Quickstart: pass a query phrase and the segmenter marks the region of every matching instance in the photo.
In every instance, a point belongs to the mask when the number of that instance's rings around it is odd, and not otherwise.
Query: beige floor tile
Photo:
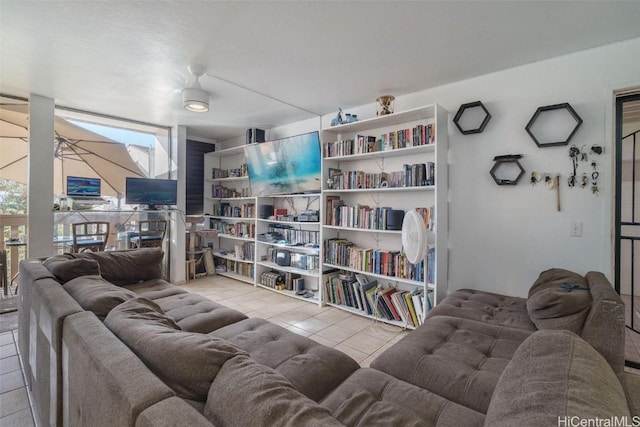
[[[385,339],[376,338],[366,334],[360,332],[344,340],[341,344],[348,346],[356,350],[358,350],[369,355],[373,354],[389,341]]]
[[[0,359],[0,374],[4,374],[10,372],[17,371],[15,370],[20,370],[19,356],[18,355]]]
[[[334,347],[339,343],[323,336],[316,334],[314,334],[309,336],[310,339],[312,339],[320,344],[330,347]]]
[[[358,332],[350,330],[336,324],[337,325],[332,325],[321,331],[317,332],[317,334],[323,337],[339,343],[350,337]]]
[[[8,332],[0,334],[0,346],[2,346],[15,343],[14,342],[13,340],[13,336],[11,332]]]
[[[336,308],[330,308],[325,311],[313,317],[319,319],[328,324],[335,324],[344,320],[356,317],[347,312]]]
[[[299,335],[307,337],[308,336],[312,335],[312,332],[299,328],[295,326],[290,325],[284,328],[291,331]]]
[[[361,316],[353,315],[349,315],[351,316],[337,323],[337,325],[356,332],[364,329],[372,325],[372,320],[368,318]]]
[[[295,323],[294,326],[304,330],[312,333],[316,333],[326,328],[330,325],[315,317],[311,317],[313,318],[308,318],[299,322]]]
[[[0,393],[3,393],[20,388],[25,386],[21,370],[16,370],[18,371],[13,371],[0,375]]]
[[[0,426],[15,427],[33,427],[34,424],[30,409],[25,409],[20,411],[19,411],[5,417],[0,418]]]
[[[11,343],[6,345],[0,346],[0,360],[9,357],[17,355],[17,349],[15,345],[16,344]]]
[[[334,348],[348,355],[354,359],[359,364],[365,360],[366,360],[369,355],[368,354],[358,350],[352,348],[341,343],[341,344],[336,345]]]
[[[27,396],[26,387],[22,387],[5,393],[0,394],[0,412],[1,416],[5,417],[16,412],[29,408],[29,401]]]
[[[401,328],[379,322],[368,325],[370,326],[363,328],[361,332],[366,334],[375,338],[382,339],[390,340],[394,338],[403,331]]]

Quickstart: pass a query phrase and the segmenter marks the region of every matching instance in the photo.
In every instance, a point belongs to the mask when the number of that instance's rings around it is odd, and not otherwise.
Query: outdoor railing
[[[6,246],[4,242],[11,238],[26,238],[27,230],[27,215],[0,215],[0,234],[1,238],[0,245],[0,249],[7,249],[8,278],[12,278],[19,270],[19,262],[27,257],[27,246]]]

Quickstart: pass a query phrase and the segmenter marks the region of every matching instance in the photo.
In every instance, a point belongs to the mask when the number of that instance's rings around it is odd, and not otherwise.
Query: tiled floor
[[[34,426],[28,397],[17,353],[17,330],[0,333],[0,426],[23,427]],[[5,314],[1,316],[9,316],[9,314]]]
[[[378,322],[331,307],[320,307],[312,303],[296,299],[267,290],[220,276],[201,278],[183,285],[188,291],[202,295],[226,306],[242,312],[248,316],[266,319],[292,331],[310,338],[322,344],[338,349],[349,355],[362,366],[367,366],[379,354],[408,333],[398,327]]]

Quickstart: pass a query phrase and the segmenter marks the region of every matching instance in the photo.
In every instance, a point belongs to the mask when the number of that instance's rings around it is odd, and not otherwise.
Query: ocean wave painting
[[[280,194],[296,193],[319,192],[321,188],[321,151],[318,131],[248,146],[245,147],[245,152],[252,196],[266,196]]]

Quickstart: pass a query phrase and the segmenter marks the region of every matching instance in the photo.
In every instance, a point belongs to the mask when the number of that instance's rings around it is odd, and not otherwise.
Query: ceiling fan
[[[205,67],[200,65],[189,65],[188,68],[190,73],[193,75],[194,79],[193,83],[182,90],[182,99],[184,108],[193,112],[207,112],[209,109],[209,102],[210,96],[209,92],[203,90],[199,82],[199,78],[205,73]]]

